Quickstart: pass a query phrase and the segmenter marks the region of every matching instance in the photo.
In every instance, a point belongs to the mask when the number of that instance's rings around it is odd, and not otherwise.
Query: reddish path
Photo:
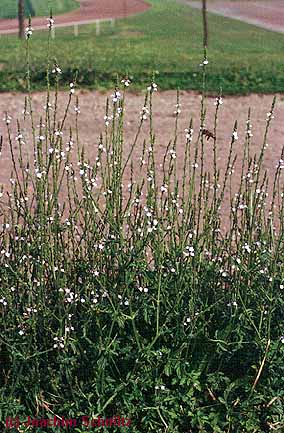
[[[80,8],[71,12],[61,15],[55,16],[55,26],[60,27],[78,24],[84,24],[91,23],[99,19],[120,18],[130,15],[142,12],[150,8],[150,4],[143,0],[80,0]],[[0,34],[18,33],[18,23],[17,19],[4,19],[0,21]],[[33,29],[42,29],[47,28],[47,22],[44,17],[36,17],[32,19],[32,25]]]

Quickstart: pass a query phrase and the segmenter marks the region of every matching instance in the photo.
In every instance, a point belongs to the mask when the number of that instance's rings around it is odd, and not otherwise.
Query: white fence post
[[[77,37],[78,37],[79,33],[79,28],[78,24],[74,24],[74,36]]]
[[[115,28],[115,19],[111,19],[110,22],[112,30],[113,29]]]
[[[96,35],[99,36],[100,34],[100,21],[98,20],[96,20]]]

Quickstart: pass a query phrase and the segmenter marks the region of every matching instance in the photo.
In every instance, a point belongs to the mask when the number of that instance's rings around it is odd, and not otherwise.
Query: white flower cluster
[[[11,123],[12,117],[6,113],[6,114],[3,119],[3,121],[7,124],[5,125],[9,125]]]
[[[233,141],[237,141],[238,139],[238,135],[237,131],[234,131],[232,135],[232,137]]]
[[[75,92],[75,85],[72,81],[69,85],[70,89],[70,95],[73,95]]]
[[[179,103],[177,104],[176,105],[176,110],[174,111],[174,115],[177,116],[181,113],[181,104]]]
[[[162,390],[162,391],[166,390],[166,387],[163,385],[156,385],[155,388],[155,390]]]
[[[191,128],[190,129],[186,128],[185,131],[186,135],[186,139],[190,142],[192,141],[193,135],[194,130]]]
[[[207,66],[209,62],[207,58],[204,58],[203,62],[199,65],[202,67]]]
[[[29,317],[32,313],[36,313],[39,311],[36,308],[32,307],[27,307],[26,310],[27,311],[23,313],[24,317]]]
[[[111,121],[113,118],[113,116],[106,115],[104,116],[105,126],[109,127],[107,126],[109,126]]]
[[[67,288],[62,289],[61,287],[59,290],[59,292],[64,293],[64,301],[67,303],[76,303],[80,302],[81,303],[85,303],[86,301],[86,299],[82,297],[79,297],[79,295],[74,293],[71,289]]]
[[[153,82],[152,82],[150,86],[147,87],[147,91],[152,92],[150,93],[155,92],[156,92],[158,88],[157,84]]]
[[[220,96],[216,98],[214,104],[214,105],[218,107],[223,104],[223,100],[221,96]]]
[[[25,32],[26,39],[29,39],[31,36],[33,32],[33,29],[30,24],[28,25],[30,26],[26,27]]]
[[[149,289],[146,287],[138,287],[138,290],[141,292],[148,293]]]
[[[3,297],[4,298],[0,298],[0,304],[4,305],[2,306],[7,306],[7,302],[5,298]]]
[[[195,255],[195,251],[193,246],[186,246],[185,250],[183,251],[183,255],[186,257],[194,257]]]
[[[114,93],[114,94],[111,95],[113,103],[117,103],[121,98],[121,94],[120,92],[116,90]]]
[[[53,70],[52,68],[52,73],[55,74],[62,74],[62,69],[56,64],[55,63]]]
[[[52,29],[54,25],[55,22],[53,18],[52,17],[48,17],[50,18],[47,18],[48,24],[47,22],[47,27],[50,29]]]
[[[126,79],[122,79],[121,81],[122,85],[123,83],[125,87],[129,87],[131,83],[131,80],[128,78],[124,78]]]
[[[53,339],[55,342],[53,346],[53,348],[59,348],[63,349],[65,346],[64,341],[64,337],[54,337]]]
[[[150,113],[148,107],[146,106],[144,106],[141,111],[140,114],[140,119],[143,120],[147,120],[149,113]]]

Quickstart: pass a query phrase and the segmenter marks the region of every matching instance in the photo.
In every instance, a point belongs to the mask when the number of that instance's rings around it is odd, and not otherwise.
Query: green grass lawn
[[[39,16],[48,14],[52,7],[54,14],[58,14],[63,13],[78,7],[78,2],[75,0],[25,0],[25,10],[27,15],[31,14],[33,16]],[[1,0],[0,18],[15,18],[17,15],[17,0]]]
[[[150,0],[153,8],[141,14],[118,22],[113,30],[107,23],[103,26],[101,36],[96,36],[95,25],[81,26],[79,37],[74,37],[72,28],[57,29],[52,51],[64,71],[62,79],[67,80],[71,79],[75,69],[79,70],[78,81],[81,85],[92,87],[107,87],[112,86],[117,73],[121,75],[128,73],[133,76],[137,87],[145,84],[155,69],[159,71],[158,83],[162,89],[180,88],[201,90],[201,69],[199,65],[203,59],[202,40],[202,23],[200,11],[177,3],[173,0]],[[284,91],[283,61],[284,35],[271,32],[237,21],[209,14],[209,22],[210,34],[208,56],[209,60],[207,85],[209,91],[218,93],[220,86],[226,94],[241,94],[253,91],[266,93],[280,91]],[[22,43],[18,41],[16,36],[8,36],[0,46],[1,85],[0,90],[18,90],[23,88],[23,80],[25,69],[25,55]],[[47,36],[46,32],[34,32],[31,42],[32,54],[33,78],[36,86],[42,87],[45,75]]]

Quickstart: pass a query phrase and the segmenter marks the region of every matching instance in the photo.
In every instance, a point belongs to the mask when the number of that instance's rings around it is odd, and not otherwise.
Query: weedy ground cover
[[[133,432],[174,432],[178,433],[223,432],[252,433],[283,429],[283,290],[284,286],[283,269],[283,150],[273,177],[268,178],[262,163],[276,101],[269,109],[263,140],[256,155],[251,153],[251,126],[249,113],[245,143],[239,146],[237,122],[232,131],[226,168],[223,172],[219,171],[216,138],[222,96],[217,97],[213,131],[205,131],[207,58],[205,53],[202,64],[203,78],[199,125],[193,128],[190,118],[185,133],[186,150],[182,156],[176,145],[180,110],[178,93],[176,104],[176,124],[161,162],[156,157],[153,109],[157,87],[155,75],[147,87],[135,138],[127,154],[124,150],[124,105],[131,82],[127,76],[120,80],[106,104],[105,128],[100,137],[94,139],[95,155],[86,155],[78,127],[79,105],[76,76],[69,85],[69,97],[64,115],[58,119],[58,92],[63,70],[50,59],[50,34],[46,76],[47,85],[45,117],[39,117],[33,109],[31,71],[30,30],[27,41],[27,85],[29,93],[21,119],[12,119],[8,112],[3,116],[9,138],[1,146],[9,146],[13,167],[9,191],[1,191],[0,308],[0,418],[19,416],[23,422],[29,414],[39,418],[49,418],[54,415],[67,418],[124,416],[131,419]],[[230,212],[228,230],[220,231],[224,201],[229,200]],[[212,166],[210,171],[203,170],[207,139],[212,141]],[[142,128],[148,128],[148,135],[135,158]],[[71,109],[75,110],[76,118],[71,129],[65,127]],[[239,176],[237,191],[232,189],[231,176]],[[33,153],[27,156],[27,140],[32,141]],[[180,158],[184,162],[181,172],[176,169]],[[233,172],[238,162],[241,169]],[[12,133],[16,132],[16,148]],[[158,166],[163,176],[157,176]]]
[[[152,8],[142,14],[118,21],[114,29],[108,24],[102,27],[102,34],[97,37],[95,25],[83,26],[79,28],[79,36],[75,38],[73,28],[56,29],[56,38],[53,45],[53,56],[59,59],[64,70],[64,77],[67,82],[71,80],[75,70],[80,70],[77,79],[81,86],[112,89],[117,74],[124,75],[133,75],[136,89],[144,88],[153,70],[158,70],[161,74],[159,81],[160,89],[175,89],[179,87],[185,89],[202,90],[198,72],[202,47],[202,19],[200,11],[195,10],[171,0],[150,0]],[[282,70],[282,56],[284,41],[284,36],[233,20],[209,14],[210,39],[209,72],[207,82],[207,90],[218,94],[220,86],[225,94],[244,94],[250,92],[270,93],[283,91],[284,85]],[[25,54],[22,45],[15,36],[4,37],[5,42],[0,46],[0,69],[1,90],[24,90]],[[39,89],[45,86],[45,64],[46,40],[44,32],[38,32],[32,42],[34,55],[31,67],[34,71],[33,80]]]

